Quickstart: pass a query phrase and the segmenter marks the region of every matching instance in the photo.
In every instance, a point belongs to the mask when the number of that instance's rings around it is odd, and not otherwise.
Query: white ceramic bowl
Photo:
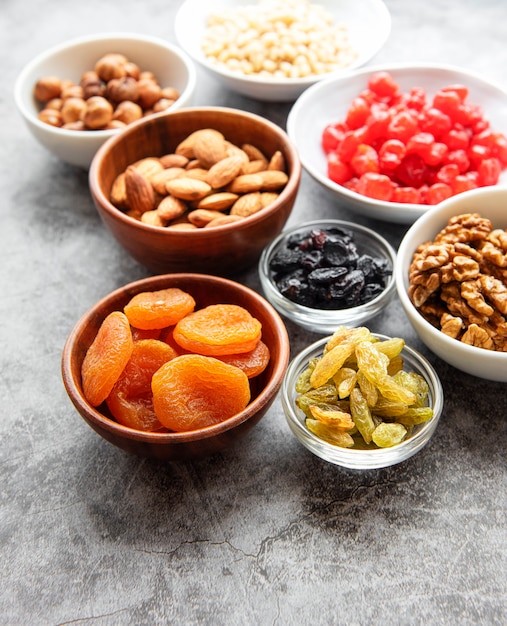
[[[445,201],[434,207],[412,225],[404,237],[399,247],[395,272],[396,286],[401,303],[410,322],[420,338],[433,353],[454,367],[471,375],[494,381],[507,382],[507,353],[484,349],[468,345],[448,336],[436,328],[421,315],[412,303],[408,295],[408,270],[415,250],[421,243],[432,240],[439,231],[444,228],[451,217],[460,214],[477,212],[482,216],[491,220],[494,228],[507,228],[507,189],[499,187],[488,187],[462,193]]]
[[[363,68],[342,76],[337,76],[315,84],[303,93],[293,106],[287,119],[287,132],[298,149],[303,167],[313,178],[327,189],[342,204],[353,211],[373,218],[406,224],[410,224],[429,209],[428,205],[389,202],[372,199],[349,190],[328,179],[326,157],[321,147],[322,130],[330,123],[343,120],[352,100],[365,88],[369,76],[377,71],[389,71],[404,93],[415,86],[425,89],[428,95],[432,95],[442,87],[457,83],[463,84],[469,88],[468,102],[481,106],[493,129],[507,135],[507,91],[470,72],[450,66],[430,64],[422,65],[396,64]],[[507,171],[503,171],[500,184],[507,184]]]
[[[306,427],[304,412],[296,406],[295,400],[298,394],[295,389],[297,379],[307,367],[310,359],[321,356],[329,337],[326,337],[309,346],[295,357],[290,363],[281,388],[281,399],[288,425],[298,441],[315,455],[333,464],[357,470],[376,469],[397,464],[411,457],[425,446],[435,431],[442,412],[444,400],[443,390],[439,379],[431,364],[419,353],[406,345],[401,353],[404,359],[404,370],[418,373],[425,379],[429,387],[428,406],[433,407],[434,415],[430,420],[414,428],[412,435],[400,443],[392,447],[366,450],[343,448],[329,443],[319,438]],[[373,335],[381,340],[389,338],[379,334]]]
[[[257,4],[259,0],[215,0],[212,4],[206,0],[186,0],[179,9],[174,24],[177,41],[190,57],[226,87],[239,93],[259,100],[270,101],[293,101],[308,87],[325,76],[342,74],[351,69],[359,67],[370,61],[386,42],[391,30],[391,19],[389,11],[382,0],[315,0],[314,4],[323,7],[333,15],[335,23],[346,24],[351,45],[357,52],[355,59],[348,67],[331,74],[312,75],[307,78],[281,79],[243,74],[225,69],[207,59],[201,48],[201,44],[206,28],[207,17],[210,12],[219,13],[225,9]]]
[[[264,294],[273,306],[286,318],[311,332],[330,335],[339,325],[357,326],[361,325],[381,312],[388,304],[395,293],[394,271],[396,256],[396,252],[388,242],[376,232],[364,226],[340,220],[318,220],[304,223],[284,231],[264,249],[259,262],[259,275]],[[385,276],[385,287],[377,296],[362,304],[345,308],[329,309],[314,308],[297,303],[282,294],[276,283],[274,272],[270,268],[272,259],[278,252],[287,247],[287,243],[295,237],[306,236],[314,230],[329,231],[333,229],[345,230],[352,234],[358,255],[366,254],[386,264],[390,273]]]
[[[39,78],[50,75],[79,82],[81,76],[85,71],[93,69],[96,62],[102,55],[112,52],[122,53],[144,70],[152,71],[161,86],[173,86],[179,91],[180,97],[170,109],[175,110],[190,104],[195,90],[196,80],[195,68],[190,58],[176,46],[162,39],[149,36],[130,33],[103,33],[71,40],[56,46],[38,55],[23,68],[16,81],[14,92],[16,105],[33,136],[46,148],[62,160],[87,169],[98,148],[109,138],[118,133],[118,130],[78,131],[58,128],[40,121],[37,117],[39,106],[32,93],[36,82]]]

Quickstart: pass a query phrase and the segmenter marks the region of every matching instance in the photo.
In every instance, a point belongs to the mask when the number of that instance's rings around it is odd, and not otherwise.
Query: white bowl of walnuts
[[[88,168],[98,148],[109,138],[127,125],[148,115],[181,108],[191,103],[196,83],[196,73],[191,59],[176,46],[162,39],[150,36],[127,33],[103,33],[71,40],[42,53],[27,64],[17,78],[14,92],[16,104],[30,131],[41,144],[59,158],[73,165]]]

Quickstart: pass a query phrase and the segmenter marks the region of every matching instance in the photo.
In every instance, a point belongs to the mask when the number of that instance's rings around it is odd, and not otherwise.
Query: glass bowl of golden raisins
[[[332,335],[321,339],[306,348],[291,361],[281,388],[281,400],[289,427],[300,443],[317,456],[334,464],[353,469],[374,469],[394,465],[411,457],[426,445],[436,429],[443,407],[443,391],[439,378],[430,363],[401,338],[371,333],[365,326],[355,327],[339,326]]]

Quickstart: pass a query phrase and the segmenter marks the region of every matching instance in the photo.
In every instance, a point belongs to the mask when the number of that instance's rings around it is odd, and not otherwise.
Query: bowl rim
[[[434,416],[426,422],[411,436],[395,446],[368,450],[341,448],[319,438],[306,428],[302,421],[298,419],[296,410],[291,401],[293,390],[289,388],[289,383],[293,382],[296,373],[309,359],[311,355],[320,353],[331,336],[327,336],[320,339],[311,344],[293,358],[289,365],[281,387],[281,398],[286,420],[291,430],[301,444],[314,454],[330,463],[352,469],[366,470],[371,469],[378,469],[403,462],[415,454],[426,445],[433,434],[442,416],[444,405],[444,393],[441,381],[431,363],[419,352],[410,346],[405,344],[402,352],[407,358],[417,363],[419,369],[424,371],[423,375],[430,388],[432,395]],[[372,336],[382,340],[391,338],[385,334],[371,332]]]
[[[257,114],[232,107],[199,105],[185,107],[172,111],[164,111],[136,121],[124,128],[121,133],[117,133],[108,139],[98,149],[91,163],[88,177],[90,189],[95,201],[100,204],[101,209],[114,219],[126,225],[146,232],[157,233],[161,236],[185,239],[207,239],[221,233],[235,232],[247,229],[253,224],[264,221],[267,217],[276,212],[283,203],[294,194],[297,194],[302,172],[302,167],[297,150],[285,131],[275,123]],[[123,141],[126,136],[136,132],[138,128],[151,124],[156,124],[167,118],[198,112],[206,113],[210,111],[216,112],[256,121],[266,126],[279,137],[283,139],[292,161],[292,170],[289,174],[287,183],[276,199],[268,206],[263,209],[236,222],[217,226],[212,229],[178,230],[173,231],[135,220],[113,205],[107,197],[102,193],[99,174],[103,160],[110,149]]]
[[[179,8],[174,21],[174,30],[178,44],[190,55],[193,60],[204,68],[228,81],[236,81],[246,84],[279,87],[306,87],[329,77],[339,76],[346,72],[362,66],[374,57],[382,48],[390,36],[392,25],[392,19],[391,14],[384,0],[368,0],[371,4],[375,6],[375,10],[382,14],[384,31],[375,51],[366,58],[361,57],[356,61],[345,67],[322,75],[314,75],[302,78],[278,78],[267,76],[249,75],[229,70],[209,61],[205,55],[194,54],[192,50],[187,44],[186,40],[182,33],[181,25],[184,13],[190,4],[197,0],[184,0]]]
[[[62,137],[74,138],[83,135],[83,131],[73,130],[52,126],[40,121],[34,111],[25,105],[23,93],[27,78],[37,66],[64,52],[69,49],[89,44],[108,40],[117,41],[132,41],[142,43],[152,44],[165,49],[179,58],[185,67],[187,74],[185,89],[179,96],[185,99],[195,90],[197,82],[197,73],[193,62],[189,55],[180,47],[160,37],[134,32],[127,31],[113,32],[106,31],[93,34],[76,37],[55,45],[38,54],[24,65],[17,77],[14,86],[14,99],[18,109],[26,120],[41,130],[53,132]],[[120,129],[111,129],[107,130],[93,130],[93,136],[100,140],[117,135]]]
[[[395,270],[397,254],[394,248],[383,236],[366,226],[345,220],[329,218],[322,218],[300,223],[282,231],[270,244],[264,248],[259,261],[259,274],[263,283],[270,289],[270,293],[274,294],[291,309],[291,314],[306,315],[317,314],[328,324],[333,322],[333,317],[346,316],[359,316],[382,301],[388,302],[394,294],[396,289],[395,278]],[[363,304],[345,309],[318,309],[299,304],[290,300],[280,293],[271,277],[269,269],[269,260],[276,247],[286,238],[300,230],[312,229],[317,227],[324,228],[342,227],[354,231],[358,231],[364,235],[373,239],[384,248],[391,266],[391,273],[386,287],[373,299]]]
[[[398,248],[398,260],[395,270],[395,278],[397,293],[403,307],[407,312],[417,319],[426,332],[440,342],[445,349],[462,351],[464,360],[477,358],[479,356],[490,359],[494,362],[498,362],[498,367],[505,366],[507,353],[493,350],[488,350],[461,342],[447,335],[432,325],[414,306],[408,295],[408,267],[410,259],[419,243],[411,243],[420,228],[432,222],[436,216],[447,211],[456,204],[460,204],[464,200],[478,198],[478,199],[499,194],[505,194],[507,204],[507,186],[496,186],[484,187],[466,191],[451,197],[434,206],[425,214],[416,220],[412,226],[408,229],[402,239]],[[434,236],[439,232],[436,225]]]
[[[177,273],[151,276],[137,280],[122,286],[106,294],[84,312],[71,330],[64,344],[61,357],[61,373],[63,384],[72,403],[79,413],[83,412],[86,416],[85,420],[111,433],[132,440],[162,445],[167,444],[187,443],[215,437],[249,420],[269,402],[276,397],[286,371],[290,356],[290,344],[287,330],[282,320],[271,304],[255,291],[247,286],[227,278],[196,273]],[[274,364],[272,373],[267,384],[247,406],[243,411],[217,424],[193,431],[163,433],[142,431],[124,426],[102,414],[97,407],[92,407],[84,397],[81,386],[75,379],[72,372],[72,355],[78,339],[99,306],[107,308],[119,299],[124,299],[128,293],[134,294],[140,291],[161,288],[168,278],[172,280],[183,279],[227,286],[255,301],[268,314],[273,324],[274,332],[280,343],[280,357]]]
[[[335,84],[339,89],[339,84],[358,77],[365,76],[381,71],[423,71],[427,70],[452,73],[461,75],[502,94],[507,101],[507,89],[498,82],[488,79],[475,72],[453,64],[444,64],[433,62],[396,62],[392,63],[385,63],[358,68],[344,74],[323,79],[307,88],[295,102],[289,112],[287,119],[287,133],[299,150],[295,137],[297,117],[304,104],[318,95],[320,91],[325,90],[331,85]],[[379,212],[378,219],[381,219],[383,209],[393,209],[397,208],[408,213],[415,219],[430,210],[432,205],[425,205],[410,203],[402,203],[388,202],[364,196],[332,181],[308,161],[304,153],[300,149],[300,157],[303,168],[317,181],[330,191],[341,195],[356,204],[360,203],[369,208]]]

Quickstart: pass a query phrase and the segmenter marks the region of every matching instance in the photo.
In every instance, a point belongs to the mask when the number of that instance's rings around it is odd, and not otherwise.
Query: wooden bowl
[[[101,218],[116,240],[140,263],[154,274],[174,272],[201,272],[230,277],[252,266],[257,262],[264,247],[279,234],[291,213],[299,187],[301,175],[301,165],[296,151],[285,132],[277,125],[259,116],[239,110],[217,107],[195,107],[162,114],[134,123],[102,146],[92,162],[89,178],[91,194]],[[184,231],[149,225],[130,217],[111,203],[109,197],[113,181],[129,165],[142,158],[162,155],[173,152],[177,145],[193,131],[206,128],[217,129],[231,142],[237,145],[245,143],[253,144],[269,156],[278,150],[284,155],[289,178],[285,187],[271,205],[238,222],[222,226]]]
[[[105,296],[83,315],[71,332],[64,346],[61,363],[63,383],[72,403],[86,423],[98,434],[112,444],[131,453],[146,457],[167,460],[183,460],[205,456],[227,448],[248,432],[266,413],[277,396],[288,364],[290,349],[288,335],[283,322],[271,305],[258,294],[245,286],[225,278],[195,274],[172,274],[146,278],[129,284]],[[170,287],[178,287],[190,293],[196,301],[196,309],[212,304],[225,303],[242,305],[262,323],[262,338],[270,350],[270,363],[261,375],[251,380],[252,399],[245,410],[219,424],[198,430],[178,433],[160,433],[144,432],[128,428],[113,420],[105,404],[96,408],[90,405],[84,397],[81,381],[81,368],[84,357],[104,318],[113,311],[122,310],[126,303],[137,293],[162,289]]]

